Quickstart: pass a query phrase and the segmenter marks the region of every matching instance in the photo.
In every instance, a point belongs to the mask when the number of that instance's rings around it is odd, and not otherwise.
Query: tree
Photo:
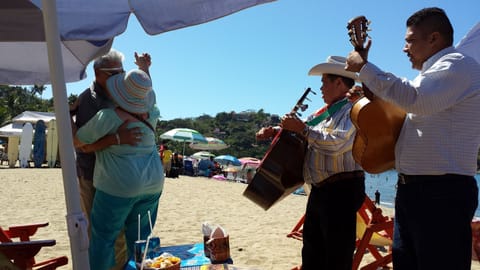
[[[179,118],[168,121],[160,120],[156,128],[157,143],[161,143],[160,135],[169,130],[175,128],[189,128],[197,130],[205,136],[219,138],[225,141],[231,147],[214,153],[218,155],[223,154],[228,154],[240,157],[249,156],[261,159],[270,145],[269,141],[256,142],[255,134],[261,127],[272,124],[278,124],[279,119],[278,116],[267,114],[262,109],[257,112],[253,111],[244,111],[238,113],[234,111],[228,112],[220,112],[213,117],[205,114],[197,117],[185,118]],[[41,98],[42,94],[45,89],[44,86],[33,86],[29,89],[18,86],[0,86],[0,123],[5,123],[12,120],[11,119],[26,110],[35,111],[48,111],[53,112],[53,99],[45,100]],[[168,142],[171,149],[180,152],[183,147],[183,142]],[[67,100],[71,104],[79,97],[76,95],[70,95]],[[186,146],[185,154],[190,155],[197,151]]]
[[[50,112],[54,111],[53,106],[53,99],[49,100],[44,100],[36,96],[35,93],[40,93],[44,87],[42,86],[35,86],[29,89],[23,87],[17,86],[12,86],[0,85],[0,123],[5,123],[9,121],[14,117],[19,114],[25,111],[41,111]]]

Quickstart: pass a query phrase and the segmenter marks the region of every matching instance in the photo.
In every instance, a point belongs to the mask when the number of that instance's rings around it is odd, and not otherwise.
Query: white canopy
[[[10,137],[15,136],[20,137],[22,133],[22,129],[23,125],[22,123],[10,123],[0,128],[0,137]]]
[[[16,116],[12,119],[12,122],[17,123],[21,122],[22,123],[29,122],[33,124],[37,122],[38,120],[42,120],[46,123],[53,119],[55,119],[55,114],[52,112],[46,112],[28,111],[24,111],[24,112]]]
[[[10,123],[0,128],[0,137],[7,137],[16,136],[20,137],[22,132],[23,125],[27,122],[34,124],[38,122],[36,121],[42,120],[46,123],[50,121],[55,118],[55,114],[51,112],[42,112],[30,111],[26,111],[16,116],[12,119],[12,123]]]

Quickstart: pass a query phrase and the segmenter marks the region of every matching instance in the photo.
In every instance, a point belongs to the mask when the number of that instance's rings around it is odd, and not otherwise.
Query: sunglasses
[[[109,76],[115,75],[118,74],[123,73],[125,72],[123,68],[121,67],[117,67],[113,68],[100,68],[98,69],[102,71]]]

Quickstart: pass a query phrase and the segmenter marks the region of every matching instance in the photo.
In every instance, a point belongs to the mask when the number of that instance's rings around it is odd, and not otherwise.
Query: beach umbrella
[[[0,3],[7,5],[0,8],[8,13],[24,9],[30,2],[41,8],[44,28],[45,45],[47,50],[50,80],[52,87],[55,113],[57,117],[59,135],[59,145],[67,213],[66,218],[72,256],[73,269],[90,270],[88,255],[88,245],[87,222],[81,210],[73,147],[67,95],[65,82],[69,80],[67,71],[64,64],[61,39],[65,41],[86,40],[95,41],[91,44],[100,44],[124,32],[130,14],[134,13],[139,18],[149,18],[149,20],[141,20],[141,24],[149,34],[156,34],[206,22],[225,16],[246,8],[271,1],[272,0],[184,0],[170,1],[148,0],[137,1],[121,0],[31,0],[2,0]],[[20,30],[10,31],[13,27],[25,25],[27,29],[32,26],[27,24],[38,17],[33,16],[9,16],[9,20],[13,21],[8,28],[0,28],[0,42],[12,42],[9,46],[0,46],[0,53],[2,57],[0,64],[0,84],[39,84],[35,71],[27,77],[19,76],[18,81],[6,81],[11,77],[15,76],[5,62],[6,55],[16,55],[15,62],[22,58],[22,64],[26,68],[31,65],[30,58],[25,51],[18,54],[13,53],[16,46],[13,41],[22,41],[25,36],[36,34],[29,31]],[[1,20],[0,26],[4,26],[5,21]]]
[[[239,158],[239,159],[243,166],[248,166],[258,168],[260,164],[261,162],[262,161],[256,158],[250,157],[241,157],[243,158]]]
[[[1,0],[0,5],[0,48],[2,60],[0,64],[0,82],[3,84],[12,84],[16,85],[33,84],[42,85],[51,83],[51,79],[49,67],[47,47],[45,41],[45,31],[43,21],[42,12],[33,2],[22,0]],[[61,57],[64,69],[64,78],[66,82],[73,82],[86,78],[85,68],[92,59],[109,51],[113,42],[113,38],[101,41],[73,40],[68,41],[61,37],[61,41],[60,45]]]
[[[177,141],[184,142],[202,142],[206,143],[207,141],[205,137],[199,132],[195,130],[186,128],[174,128],[162,134],[161,134],[160,138],[164,139]]]
[[[215,157],[215,155],[207,151],[199,151],[201,152],[197,152],[191,155],[190,157],[197,159],[209,159],[211,157]]]
[[[221,155],[216,157],[213,159],[223,165],[227,165],[239,166],[243,164],[235,157],[230,155],[229,155]]]
[[[182,154],[184,155],[185,151],[185,143],[188,142],[201,142],[206,143],[207,141],[205,137],[199,132],[195,130],[186,128],[174,128],[160,135],[160,138],[163,139],[176,141],[183,142],[183,150]]]
[[[225,149],[229,147],[223,140],[217,138],[211,137],[205,137],[207,141],[206,143],[202,142],[194,142],[190,143],[189,147],[196,150],[221,150]]]

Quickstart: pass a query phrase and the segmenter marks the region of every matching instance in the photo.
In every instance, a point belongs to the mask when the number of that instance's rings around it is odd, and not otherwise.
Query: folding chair
[[[357,224],[356,233],[357,237],[356,246],[357,247],[353,259],[352,270],[375,270],[381,267],[388,267],[388,265],[392,260],[391,247],[393,239],[393,219],[382,215],[382,209],[376,207],[371,199],[367,195],[361,207],[357,213]],[[305,215],[303,215],[292,230],[287,236],[288,237],[302,241],[303,239],[303,226]],[[360,264],[367,249],[376,260],[360,268]],[[378,248],[384,248],[387,247],[387,254],[383,255],[379,252]],[[290,270],[294,270],[301,269],[301,266],[296,266]]]
[[[373,201],[366,195],[365,201],[357,213],[357,225],[356,232],[357,236],[356,249],[353,262],[352,269],[371,270],[375,270],[380,267],[387,268],[392,261],[393,224],[393,218],[388,217],[383,215],[381,209],[376,207]],[[368,250],[375,259],[375,260],[359,268],[361,262],[365,253]],[[383,254],[379,252],[379,249],[386,249],[387,253]]]
[[[34,258],[38,253],[42,247],[49,246],[54,246],[57,242],[54,240],[30,240],[30,236],[34,235],[38,229],[38,228],[47,226],[49,223],[40,223],[36,224],[30,224],[26,225],[12,226],[5,230],[0,227],[0,252],[16,266],[20,269],[34,270],[53,270],[60,266],[68,264],[68,258],[65,256],[55,258],[40,262],[36,262]],[[14,242],[13,238],[17,238],[21,241]]]

